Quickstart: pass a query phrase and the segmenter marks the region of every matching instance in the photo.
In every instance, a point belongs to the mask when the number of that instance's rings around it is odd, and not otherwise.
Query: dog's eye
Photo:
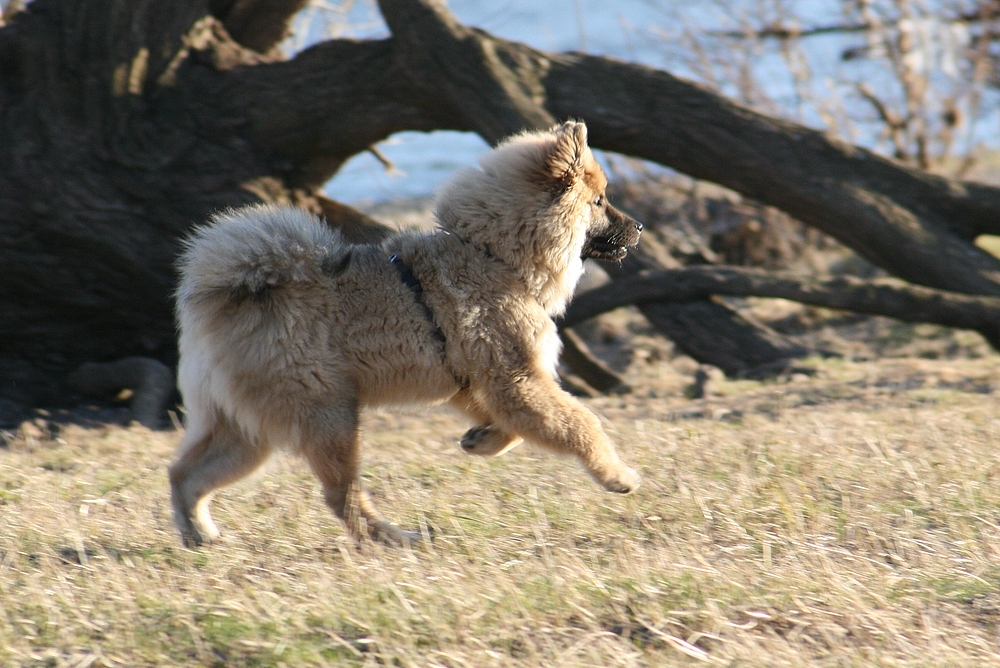
[[[599,207],[603,205],[604,203],[604,197],[602,196],[598,196],[593,202],[594,205]]]

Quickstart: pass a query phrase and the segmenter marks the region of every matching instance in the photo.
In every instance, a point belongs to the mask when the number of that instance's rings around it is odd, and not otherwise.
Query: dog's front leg
[[[521,435],[559,453],[572,454],[578,457],[593,477],[608,490],[620,493],[630,493],[641,485],[639,474],[622,462],[594,414],[558,386],[554,379],[540,372],[517,374],[510,377],[491,378],[473,392],[478,402],[492,415],[499,430],[504,433]]]

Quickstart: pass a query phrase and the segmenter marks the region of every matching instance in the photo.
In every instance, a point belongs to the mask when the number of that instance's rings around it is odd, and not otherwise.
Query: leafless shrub
[[[715,12],[671,13],[683,28],[672,32],[654,29],[649,36],[664,39],[667,61],[766,113],[777,113],[825,128],[845,140],[869,144],[908,164],[957,176],[967,175],[979,159],[989,129],[984,123],[993,105],[983,103],[986,96],[995,95],[997,42],[1000,32],[1000,4],[993,0],[941,0],[923,3],[912,0],[842,0],[837,11],[820,16],[815,5],[780,0],[715,0]]]

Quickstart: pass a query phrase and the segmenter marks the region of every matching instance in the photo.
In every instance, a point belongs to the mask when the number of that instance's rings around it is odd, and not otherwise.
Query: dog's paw
[[[183,547],[190,549],[195,549],[203,545],[204,541],[198,532],[186,532],[181,534],[181,540]]]
[[[642,480],[640,475],[632,468],[622,465],[621,467],[609,475],[600,480],[601,484],[608,490],[616,493],[627,494],[632,493],[640,487]]]
[[[396,547],[414,545],[424,539],[424,535],[417,531],[410,531],[402,529],[386,521],[375,522],[370,531],[371,538],[377,542]]]
[[[193,549],[218,541],[221,534],[213,522],[200,522],[196,519],[190,518],[181,512],[176,512],[174,518],[175,524],[181,537],[181,541],[184,547]]]
[[[498,456],[519,445],[523,440],[519,437],[509,435],[494,425],[487,425],[469,429],[459,442],[465,453],[481,456]]]
[[[181,539],[182,543],[185,548],[193,549],[213,543],[218,542],[220,538],[220,534],[217,530],[213,533],[205,531],[200,531],[192,526],[187,529],[181,531]]]

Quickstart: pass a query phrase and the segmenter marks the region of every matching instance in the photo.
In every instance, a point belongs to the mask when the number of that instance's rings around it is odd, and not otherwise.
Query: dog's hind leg
[[[466,453],[482,456],[498,456],[507,452],[523,442],[520,436],[509,434],[496,425],[491,415],[472,396],[468,390],[462,390],[450,400],[452,406],[470,416],[478,424],[466,432],[460,440],[460,445]]]
[[[622,462],[596,416],[565,391],[548,375],[540,372],[532,374],[525,373],[515,382],[499,377],[486,380],[477,394],[495,417],[497,425],[505,432],[519,434],[554,451],[577,456],[594,478],[608,490],[621,493],[630,493],[640,486],[641,478],[635,471]]]
[[[250,474],[264,463],[270,453],[270,447],[251,443],[223,417],[210,426],[196,425],[189,429],[179,449],[181,454],[169,469],[174,520],[185,546],[192,547],[217,539],[220,534],[211,516],[209,504],[213,492]]]
[[[339,409],[324,408],[320,417],[311,421],[310,428],[302,435],[301,451],[323,487],[324,499],[327,505],[345,524],[350,535],[356,540],[368,537],[379,542],[400,545],[419,540],[421,536],[420,532],[405,531],[388,522],[379,512],[370,496],[362,486],[359,475],[360,463],[360,448],[357,412],[355,406],[345,406]]]

